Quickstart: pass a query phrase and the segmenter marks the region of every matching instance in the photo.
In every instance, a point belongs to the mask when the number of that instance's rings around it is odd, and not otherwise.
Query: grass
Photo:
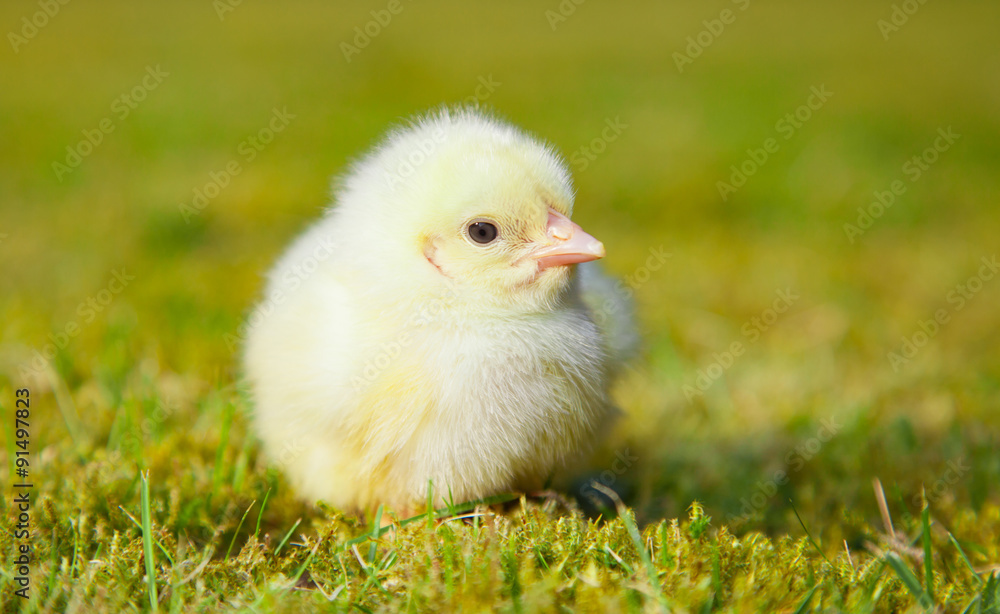
[[[141,505],[143,552],[150,605],[151,610],[156,611],[158,608],[156,564],[152,545],[153,541],[149,495],[148,475],[142,474],[141,479],[142,484],[141,493]],[[231,553],[227,551],[227,558]],[[236,530],[239,531],[239,525]]]
[[[827,7],[785,2],[639,4],[630,9],[587,1],[552,29],[538,4],[408,4],[348,63],[340,46],[386,5],[350,6],[300,0],[280,6],[243,2],[220,20],[211,3],[132,7],[117,2],[67,3],[25,45],[0,51],[0,262],[0,393],[5,437],[2,483],[16,479],[15,389],[30,389],[31,589],[28,601],[14,596],[17,510],[10,487],[0,499],[0,600],[5,611],[344,611],[1000,612],[1000,284],[982,262],[997,254],[1000,139],[996,2],[926,3],[885,41],[877,26],[893,6],[856,2]],[[633,289],[645,348],[615,388],[625,416],[588,462],[555,482],[568,501],[519,499],[480,508],[462,505],[382,525],[297,501],[283,477],[266,462],[248,428],[249,405],[236,368],[241,326],[261,288],[261,275],[286,243],[326,206],[329,179],[402,116],[477,94],[509,119],[550,140],[571,159],[578,192],[575,219],[605,241],[608,267]],[[731,5],[737,18],[680,73],[672,56]],[[107,117],[114,127],[61,181],[52,167]],[[787,140],[776,125],[821,85],[833,93]],[[717,187],[773,137],[779,147],[725,200]],[[914,178],[911,164],[949,126],[959,136]],[[23,2],[0,5],[0,23],[17,32],[39,5]],[[158,68],[167,74],[123,118],[120,100]],[[250,143],[278,109],[293,116],[263,148]],[[239,168],[213,198],[197,199],[233,161]],[[906,187],[887,208],[869,206],[896,181]],[[626,125],[614,139],[594,146],[608,120]],[[861,230],[858,207],[872,212]]]

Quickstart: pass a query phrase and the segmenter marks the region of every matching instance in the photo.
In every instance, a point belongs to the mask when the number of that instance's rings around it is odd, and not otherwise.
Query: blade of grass
[[[433,521],[435,516],[434,512],[433,497],[433,486],[434,488],[433,480],[428,480],[428,486],[426,502],[426,511],[422,516],[427,517],[427,526],[428,530],[433,530]],[[400,521],[400,526],[405,526],[404,522]]]
[[[613,558],[615,562],[625,570],[629,576],[635,575],[635,571],[609,546],[606,543],[603,547],[603,551],[608,554]]]
[[[718,544],[717,542],[713,544],[712,553],[712,578],[713,594],[718,594],[722,592],[721,579],[721,564]]]
[[[249,438],[244,441],[244,446],[239,452],[233,467],[232,478],[232,487],[234,491],[238,492],[242,490],[246,475],[249,455],[247,449],[253,445],[253,440]]]
[[[948,531],[948,537],[951,542],[958,551],[962,559],[970,571],[977,580],[981,587],[984,582],[979,572],[976,571],[958,541],[950,531]]]
[[[256,501],[254,499],[243,514],[234,534],[226,554],[226,559],[228,559],[234,546],[240,530],[242,527],[246,518],[251,510]]]
[[[880,583],[882,580],[884,570],[887,564],[886,560],[882,558],[879,563],[878,568],[870,577],[867,587],[869,600],[874,604],[877,602],[882,590]]]
[[[141,511],[143,546],[150,606],[153,613],[158,611],[158,602],[155,569],[155,563],[153,555],[153,543],[149,494],[148,472],[143,472],[141,479]]]
[[[371,566],[371,568],[366,570],[368,572],[368,576],[365,582],[359,590],[359,594],[366,594],[369,588],[373,586],[383,593],[389,595],[385,588],[378,580],[382,572],[386,571],[395,564],[398,559],[398,554],[394,551],[390,551],[384,556],[382,560]]]
[[[435,518],[444,518],[450,515],[452,510],[456,514],[464,513],[474,510],[478,505],[488,506],[500,503],[506,503],[519,497],[511,493],[504,493],[498,495],[470,501],[456,505],[453,509],[446,508],[432,509],[431,511],[420,514],[404,519],[399,522],[399,526],[405,526],[411,523],[428,517]],[[380,531],[380,535],[391,529],[391,527],[383,527]],[[362,540],[368,539],[368,534],[356,539]]]
[[[812,587],[795,611],[794,614],[804,614],[809,611],[808,607],[811,600],[816,592],[821,585],[818,583]]]
[[[473,510],[479,505],[487,506],[500,503],[505,503],[516,499],[517,495],[509,493],[502,494],[475,500],[456,505],[453,509],[456,514],[467,512]],[[430,511],[406,518],[398,522],[398,526],[402,527],[423,519],[432,520],[438,518],[444,518],[450,515],[451,510],[447,508],[433,509],[432,507]],[[378,537],[391,530],[393,525],[378,528],[343,543],[337,548],[338,552],[359,544],[376,536]]]
[[[295,574],[293,575],[292,582],[292,586],[297,585],[303,574],[304,574],[323,541],[321,537],[317,542]]]
[[[933,564],[929,514],[929,504],[926,498],[926,493],[922,492],[923,505],[922,508],[922,535],[924,558],[925,586],[925,590],[930,600],[934,603],[933,580]]]
[[[301,522],[301,518],[298,518],[280,542],[277,548],[276,548],[274,556],[277,557],[280,552],[292,535],[295,530]]]
[[[922,607],[929,609],[933,608],[933,602],[923,588],[920,583],[917,577],[897,554],[890,552],[885,555],[885,560],[903,583],[914,596]]]
[[[383,507],[381,504],[377,510],[373,525],[372,533],[370,538],[371,542],[368,555],[368,560],[370,564],[374,564],[376,561],[377,547],[377,540],[381,535],[379,531],[381,528],[381,520],[383,512]]]
[[[833,565],[814,539],[798,513],[793,501],[789,498],[789,502],[792,508],[793,512],[804,531],[810,543],[819,553],[826,562],[833,568]]]
[[[143,527],[142,523],[138,520],[126,509],[122,506],[118,507],[130,520],[134,525],[142,531]],[[156,544],[160,550],[168,560],[172,567],[174,564],[174,560],[170,553],[165,548],[159,540],[154,538]]]
[[[262,518],[269,496],[271,490],[270,488],[266,491],[258,517],[254,534],[254,539],[259,539],[259,534],[261,523]]]
[[[1000,575],[996,572],[992,572],[986,581],[980,596],[981,611],[991,613],[1000,611],[1000,581]]]
[[[873,478],[872,483],[875,496],[879,507],[886,533],[891,537],[895,537],[895,532],[888,509],[883,488],[878,478]]]
[[[594,480],[591,485],[614,502],[619,517],[622,521],[630,538],[646,569],[647,576],[651,586],[656,592],[657,599],[663,611],[669,611],[658,575],[632,516],[616,492],[598,481]]]

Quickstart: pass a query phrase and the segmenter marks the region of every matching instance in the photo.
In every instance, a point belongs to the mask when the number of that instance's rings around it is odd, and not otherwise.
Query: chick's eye
[[[479,221],[471,223],[468,227],[468,236],[475,242],[483,245],[488,244],[495,240],[498,236],[498,230],[496,226],[490,222]]]

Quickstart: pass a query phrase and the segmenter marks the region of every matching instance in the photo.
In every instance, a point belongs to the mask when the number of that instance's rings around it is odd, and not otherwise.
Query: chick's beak
[[[548,218],[546,233],[548,241],[533,251],[529,256],[537,261],[540,272],[548,267],[580,263],[595,260],[605,256],[605,249],[602,243],[587,233],[579,226],[563,215],[550,208]]]

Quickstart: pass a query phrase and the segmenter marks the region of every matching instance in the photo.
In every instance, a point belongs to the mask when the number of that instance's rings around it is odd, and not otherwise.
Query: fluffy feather
[[[610,354],[621,349],[609,343],[588,312],[571,265],[544,266],[538,250],[559,237],[552,224],[567,226],[574,198],[568,171],[553,150],[506,123],[466,109],[434,114],[393,132],[374,151],[354,165],[335,193],[335,206],[292,245],[270,273],[266,297],[251,322],[244,363],[256,406],[254,423],[267,452],[279,461],[300,495],[347,509],[364,510],[383,504],[402,512],[424,502],[430,481],[437,499],[469,500],[512,489],[537,490],[551,473],[588,446],[615,411],[607,395]],[[498,238],[484,247],[469,238],[470,227],[478,219],[498,227]],[[587,243],[579,260],[603,256],[603,246]],[[601,287],[601,274],[595,270],[586,277]]]

